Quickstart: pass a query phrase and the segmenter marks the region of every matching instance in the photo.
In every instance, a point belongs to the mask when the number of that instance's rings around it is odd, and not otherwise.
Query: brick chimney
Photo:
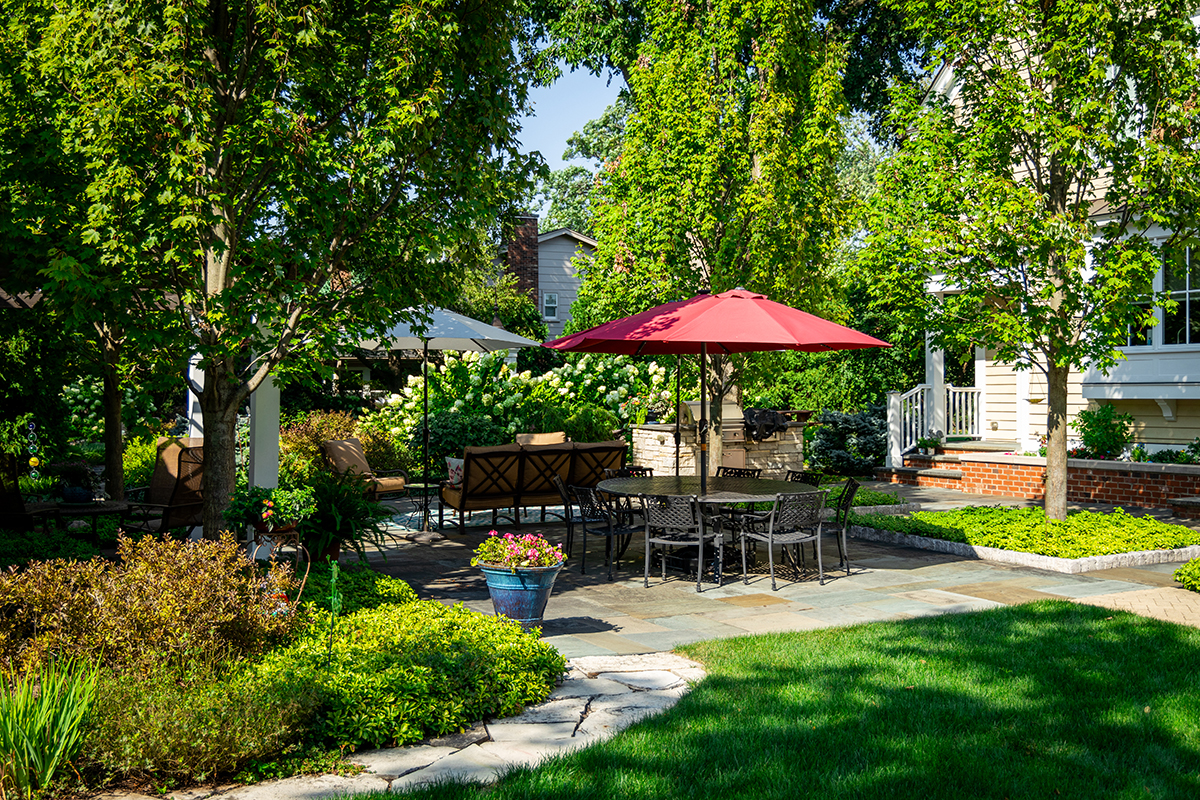
[[[538,217],[534,214],[527,213],[516,216],[513,238],[508,244],[506,258],[507,271],[517,277],[519,290],[527,294],[535,303],[539,302],[539,284],[538,269],[539,265],[538,244]]]

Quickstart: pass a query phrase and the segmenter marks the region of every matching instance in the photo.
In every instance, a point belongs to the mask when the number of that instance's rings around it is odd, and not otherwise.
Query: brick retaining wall
[[[1178,516],[1200,518],[1200,507],[1195,503],[1178,503],[1182,499],[1200,496],[1200,466],[1140,463],[1069,459],[1068,464],[1067,500],[1071,502],[1166,508],[1172,508]],[[1045,459],[1038,457],[958,451],[953,459],[931,456],[910,455],[905,458],[905,470],[878,470],[878,478],[894,483],[953,489],[971,494],[1013,496],[1036,500],[1044,499]]]

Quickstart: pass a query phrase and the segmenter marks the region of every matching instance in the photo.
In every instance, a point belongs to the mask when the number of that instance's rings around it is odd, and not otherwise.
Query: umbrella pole
[[[677,355],[676,393],[675,392],[676,405],[675,414],[676,418],[674,438],[675,442],[675,476],[679,478],[680,470],[680,456],[681,434],[680,429],[681,407],[681,381],[682,355]]]
[[[429,346],[429,339],[423,339],[423,358],[422,362],[423,384],[423,453],[424,471],[423,478],[425,498],[425,506],[423,514],[423,532],[429,532],[429,519],[430,515],[428,495],[430,480],[428,412],[428,371],[427,367]]]
[[[706,344],[702,343],[700,349],[700,364],[701,370],[700,393],[700,408],[701,416],[699,424],[700,462],[701,496],[707,495],[708,441],[708,434],[706,412]]]

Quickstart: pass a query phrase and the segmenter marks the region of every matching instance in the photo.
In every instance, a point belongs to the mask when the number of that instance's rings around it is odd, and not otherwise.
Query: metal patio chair
[[[766,543],[772,589],[777,590],[775,574],[774,545],[780,544],[783,556],[787,558],[787,547],[793,547],[791,558],[794,566],[801,569],[804,562],[803,543],[814,542],[820,584],[824,585],[823,563],[820,542],[822,531],[822,513],[827,492],[803,493],[777,495],[770,511],[765,514],[746,514],[742,528],[738,532],[742,552],[743,582],[748,583],[746,548],[747,540]],[[765,524],[765,530],[760,530],[750,522]]]
[[[695,546],[697,550],[696,566],[697,580],[697,592],[702,591],[701,583],[705,567],[704,552],[706,542],[716,550],[715,581],[719,587],[722,583],[723,561],[720,527],[708,528],[706,524],[707,520],[697,496],[640,495],[645,517],[645,558],[644,587],[649,588],[649,576],[652,548],[656,545],[663,549],[661,561],[663,579],[666,579],[667,548],[674,550]]]
[[[582,540],[581,575],[586,573],[587,538],[588,534],[605,537],[606,564],[608,568],[608,580],[613,580],[614,561],[619,568],[619,560],[626,550],[636,528],[621,524],[621,514],[614,506],[608,495],[593,487],[572,486],[569,491],[574,495],[579,511]]]

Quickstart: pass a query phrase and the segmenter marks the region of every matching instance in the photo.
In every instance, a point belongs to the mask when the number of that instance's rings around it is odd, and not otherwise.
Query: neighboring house
[[[518,288],[524,291],[536,302],[549,331],[550,338],[560,337],[570,317],[570,307],[577,298],[581,279],[572,261],[578,256],[589,257],[595,252],[597,241],[572,229],[560,228],[539,234],[537,215],[527,214],[517,217],[513,240],[500,249],[500,258],[507,270],[518,277]]]
[[[1143,331],[1131,331],[1124,359],[1105,375],[1099,369],[1071,370],[1067,413],[1072,423],[1080,410],[1107,402],[1134,417],[1134,440],[1151,452],[1165,448],[1182,449],[1200,435],[1200,241],[1164,254],[1165,267],[1160,269],[1153,284],[1154,291],[1170,291],[1179,305],[1174,313],[1156,308],[1157,325]],[[954,387],[946,385],[944,359],[940,351],[927,350],[925,382],[908,391],[888,394],[889,440],[887,471],[898,467],[894,480],[952,486],[957,479],[932,477],[930,467],[957,468],[957,458],[911,459],[916,439],[937,432],[945,436],[977,439],[978,445],[949,446],[950,452],[978,450],[1037,452],[1047,429],[1046,416],[1047,387],[1044,374],[1037,370],[1017,370],[995,359],[995,352],[977,346],[974,353],[974,386]],[[935,76],[930,90],[955,105],[959,89],[952,65],[945,65]],[[931,275],[927,290],[936,293],[953,293],[954,287],[942,284],[938,275]],[[1152,228],[1147,233],[1151,240],[1166,241],[1170,231]],[[1004,485],[993,492],[979,488],[966,490],[1004,494]],[[1068,437],[1074,443],[1079,435],[1070,427]],[[1009,459],[1017,466],[1029,459]],[[1102,215],[1099,202],[1093,208]]]

